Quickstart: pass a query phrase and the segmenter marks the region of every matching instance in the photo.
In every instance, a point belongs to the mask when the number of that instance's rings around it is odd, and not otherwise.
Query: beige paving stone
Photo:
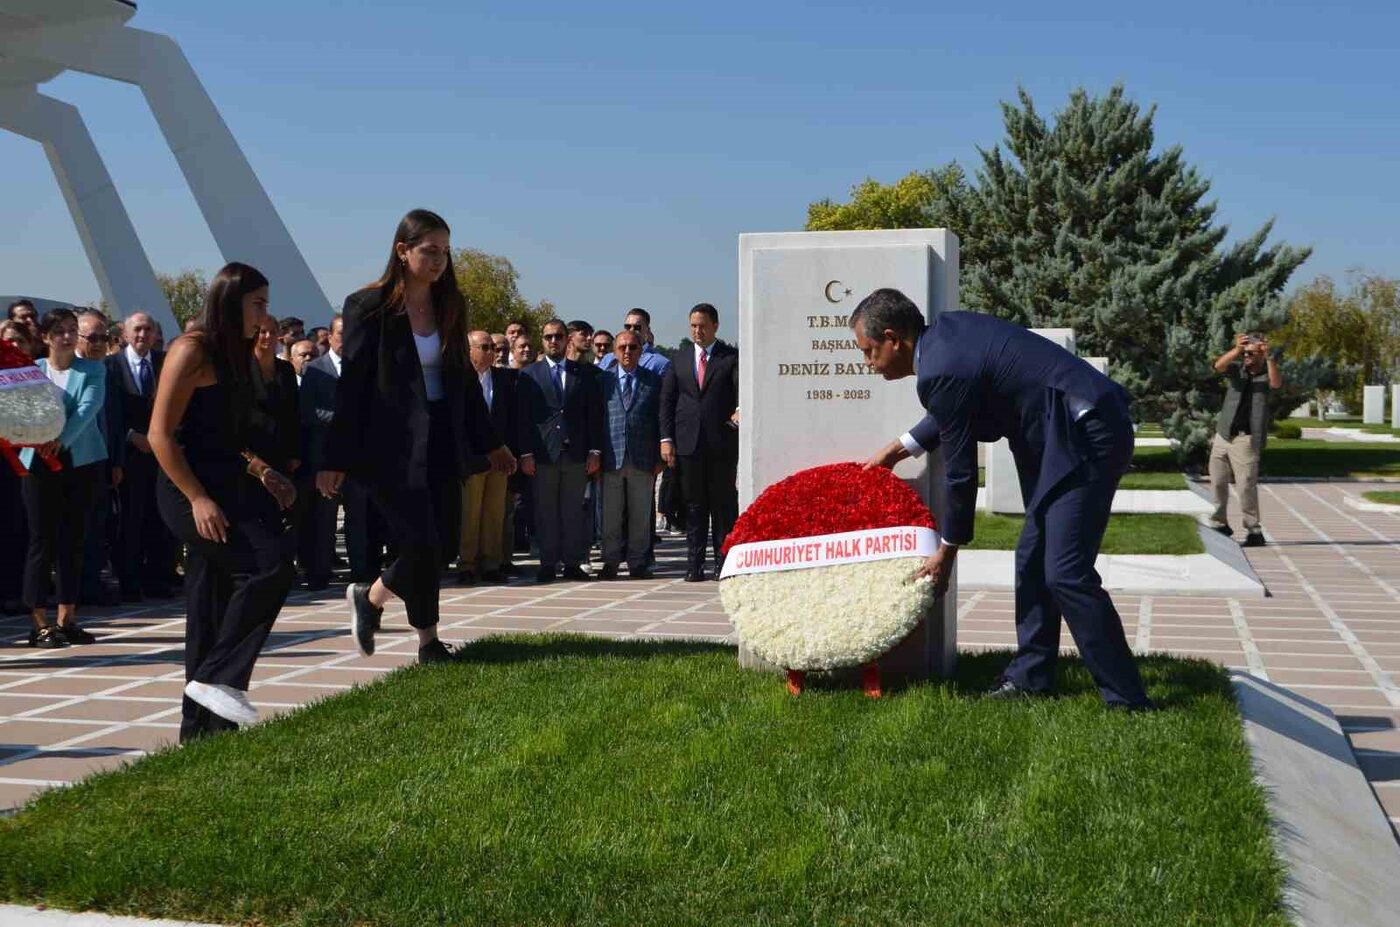
[[[7,763],[0,770],[0,778],[15,779],[72,781],[97,772],[118,767],[137,759],[141,755],[118,751],[114,748],[93,748],[93,752],[86,752],[80,747],[60,748],[25,759]]]
[[[69,704],[58,704],[32,717],[56,717],[84,721],[128,722],[147,717],[164,710],[172,705],[173,699],[136,700],[119,698],[99,697],[85,699]]]

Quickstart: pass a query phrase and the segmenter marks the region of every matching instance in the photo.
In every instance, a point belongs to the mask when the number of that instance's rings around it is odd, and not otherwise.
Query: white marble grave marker
[[[1015,462],[1007,441],[1004,439],[986,446],[983,498],[988,511],[1003,514],[1024,514],[1024,505]],[[1073,354],[1075,350],[1074,329],[1066,328],[1049,329],[1031,329],[1031,331],[1044,337]],[[1094,358],[1089,360],[1103,360],[1106,372],[1107,359]]]
[[[739,240],[740,456],[738,480],[741,511],[766,487],[798,470],[827,463],[863,460],[923,418],[912,378],[888,383],[865,364],[847,320],[860,301],[877,288],[894,287],[906,294],[928,315],[958,307],[958,238],[946,229],[744,234]],[[882,668],[924,675],[951,672],[956,653],[956,581],[930,618],[881,663]],[[917,489],[937,516],[943,511],[940,453],[901,463],[895,472]],[[741,662],[753,662],[741,651]]]
[[[1365,385],[1363,389],[1363,424],[1384,424],[1384,401],[1385,387],[1380,385]]]

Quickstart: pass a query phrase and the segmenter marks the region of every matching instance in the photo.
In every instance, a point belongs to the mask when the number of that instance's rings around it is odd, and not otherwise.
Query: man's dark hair
[[[329,335],[329,329],[325,326],[315,326],[306,333],[308,338],[313,339],[320,332],[327,332]]]
[[[279,326],[279,334],[287,334],[293,328],[299,326],[304,327],[304,323],[302,319],[292,316],[288,316],[281,319]]]
[[[701,303],[694,306],[688,314],[687,318],[697,312],[706,315],[713,324],[718,325],[719,321],[719,315],[717,310],[713,305],[706,303]]]
[[[640,316],[644,323],[649,327],[651,323],[651,317],[648,311],[643,308],[638,307],[634,307],[625,314],[624,318],[635,315]]]
[[[613,339],[613,334],[609,331],[605,329],[596,329],[591,337],[597,337],[598,335],[602,335],[606,336],[610,339]]]
[[[505,328],[508,328],[512,325],[519,325],[528,336],[531,332],[531,327],[529,321],[523,318],[515,318],[507,321]]]
[[[594,330],[591,324],[583,320],[574,320],[567,323],[566,329],[569,334],[573,334],[579,332],[584,332],[589,339],[593,338]]]
[[[22,307],[27,307],[38,312],[33,302],[28,299],[21,298],[14,301],[8,306],[7,315],[7,319],[13,320],[15,318],[16,310]]]
[[[548,320],[541,327],[541,331],[546,328],[556,326],[563,328],[567,333],[568,329],[568,324],[562,319],[556,317]]]
[[[882,339],[885,330],[893,330],[899,338],[916,338],[926,326],[924,317],[916,305],[898,289],[882,288],[876,290],[862,300],[850,317],[850,325],[853,331],[858,329],[869,339]]]

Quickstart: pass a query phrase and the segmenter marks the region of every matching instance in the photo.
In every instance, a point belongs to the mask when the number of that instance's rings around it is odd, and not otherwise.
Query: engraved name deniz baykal
[[[863,377],[876,375],[875,369],[861,360],[858,345],[850,329],[850,315],[844,314],[813,314],[804,316],[808,330],[813,330],[814,337],[809,338],[811,352],[818,357],[825,355],[835,355],[855,360],[809,360],[782,362],[777,364],[778,377],[800,377],[810,379],[841,377]],[[862,388],[848,388],[835,384],[828,387],[823,385],[805,390],[805,399],[815,401],[870,400],[872,391]],[[840,304],[853,292],[839,280],[830,280],[822,289],[823,299],[830,304]]]

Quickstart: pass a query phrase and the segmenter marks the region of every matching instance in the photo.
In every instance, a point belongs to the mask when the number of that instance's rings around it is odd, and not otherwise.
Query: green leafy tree
[[[467,303],[469,328],[501,334],[510,320],[519,319],[526,320],[537,346],[542,325],[556,314],[555,305],[546,298],[533,305],[520,294],[518,287],[518,272],[506,257],[487,253],[478,249],[465,248],[453,250],[453,270]]]
[[[917,228],[942,227],[965,230],[974,224],[970,191],[964,172],[955,162],[936,169],[913,172],[890,186],[869,178],[852,188],[850,202],[841,204],[828,199],[809,204],[806,230],[817,231]]]
[[[1064,109],[1047,122],[1023,89],[1018,104],[1002,104],[1005,140],[980,154],[982,163],[972,184],[918,184],[905,177],[907,193],[863,183],[845,208],[822,202],[809,207],[809,228],[840,213],[876,221],[905,221],[914,211],[902,204],[923,189],[930,226],[945,224],[961,237],[961,305],[1033,327],[1073,327],[1080,354],[1110,357],[1111,375],[1134,395],[1140,418],[1163,421],[1166,432],[1180,441],[1183,454],[1197,456],[1206,449],[1224,386],[1210,366],[1236,331],[1277,329],[1287,318],[1281,290],[1310,250],[1266,244],[1272,224],[1227,247],[1228,228],[1215,222],[1216,204],[1205,199],[1210,185],[1186,161],[1179,145],[1154,152],[1153,108],[1143,112],[1117,85],[1100,98],[1075,90]],[[933,173],[951,177],[949,167]]]
[[[1322,275],[1297,290],[1288,301],[1288,320],[1275,339],[1289,357],[1329,369],[1331,376],[1321,377],[1315,387],[1319,402],[1325,402],[1327,392],[1335,389],[1350,408],[1359,408],[1363,386],[1390,383],[1400,374],[1400,280],[1360,272],[1352,274],[1344,291],[1330,276]]]
[[[179,325],[183,328],[189,320],[198,316],[202,311],[208,287],[208,282],[200,271],[187,269],[175,274],[157,273],[157,281],[168,301]],[[173,339],[177,333],[167,333],[167,338]]]

